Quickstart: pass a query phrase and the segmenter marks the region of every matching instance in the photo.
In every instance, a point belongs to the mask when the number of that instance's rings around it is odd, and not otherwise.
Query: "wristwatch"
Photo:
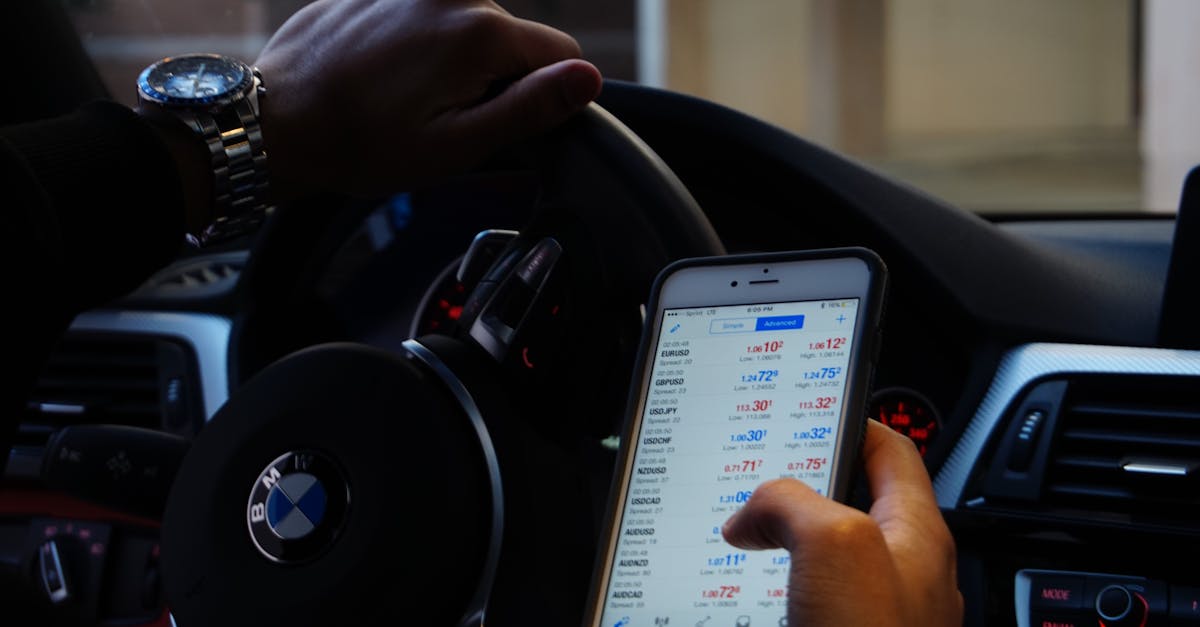
[[[180,120],[204,142],[211,157],[212,175],[212,222],[199,237],[200,243],[209,244],[230,239],[256,229],[270,210],[267,156],[259,121],[259,95],[265,92],[261,77],[256,69],[235,58],[216,54],[190,54],[165,58],[147,67],[138,77],[138,103],[143,110],[160,110]]]

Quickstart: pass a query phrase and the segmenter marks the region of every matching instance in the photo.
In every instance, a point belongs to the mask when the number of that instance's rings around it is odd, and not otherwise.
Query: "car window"
[[[1187,25],[1200,23],[1200,4],[1189,0],[971,0],[758,0],[749,3],[718,0],[507,0],[500,3],[516,15],[549,23],[573,34],[605,75],[692,94],[740,109],[870,165],[962,207],[983,213],[1174,211],[1183,176],[1200,158],[1200,124],[1193,113],[1200,104],[1200,83],[1190,79],[1200,48]],[[134,79],[141,68],[160,57],[183,52],[213,51],[252,60],[275,28],[305,4],[304,0],[65,0],[83,41],[115,98],[132,104]]]

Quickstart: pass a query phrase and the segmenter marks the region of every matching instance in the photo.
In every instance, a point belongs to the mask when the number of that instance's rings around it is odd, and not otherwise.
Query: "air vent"
[[[212,298],[228,293],[236,286],[242,272],[247,264],[248,254],[244,250],[190,258],[172,265],[157,273],[130,296],[134,300],[140,298],[181,300]]]
[[[29,399],[17,433],[13,455],[20,476],[30,478],[41,450],[52,432],[64,426],[80,424],[119,424],[162,430],[187,437],[193,435],[201,424],[202,414],[194,357],[189,350],[173,341],[140,335],[97,335],[69,334],[52,354]],[[12,476],[15,466],[11,463],[7,473]]]
[[[1147,521],[1195,523],[1195,512],[1200,511],[1200,377],[1122,376],[1073,377],[1068,386],[1059,412],[1056,433],[1046,468],[1041,500],[1043,506],[1109,513]]]
[[[151,289],[160,290],[192,290],[227,286],[235,283],[245,266],[245,261],[239,257],[227,255],[222,258],[210,258],[175,266],[155,276],[148,284]]]
[[[245,265],[240,262],[229,263],[225,262],[212,262],[190,267],[176,274],[163,278],[157,285],[161,287],[172,286],[182,288],[195,288],[215,284],[223,281],[236,280]]]

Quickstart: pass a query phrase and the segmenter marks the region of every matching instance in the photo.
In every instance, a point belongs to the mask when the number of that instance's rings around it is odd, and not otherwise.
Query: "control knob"
[[[1096,597],[1095,609],[1100,619],[1100,625],[1107,627],[1145,627],[1149,611],[1148,603],[1142,595],[1121,585],[1113,584],[1102,589]]]

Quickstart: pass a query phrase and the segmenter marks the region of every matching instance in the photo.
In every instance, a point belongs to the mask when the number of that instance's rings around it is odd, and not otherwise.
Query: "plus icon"
[[[839,315],[835,320],[840,324],[844,323],[846,319],[844,315],[845,314],[839,314]]]

